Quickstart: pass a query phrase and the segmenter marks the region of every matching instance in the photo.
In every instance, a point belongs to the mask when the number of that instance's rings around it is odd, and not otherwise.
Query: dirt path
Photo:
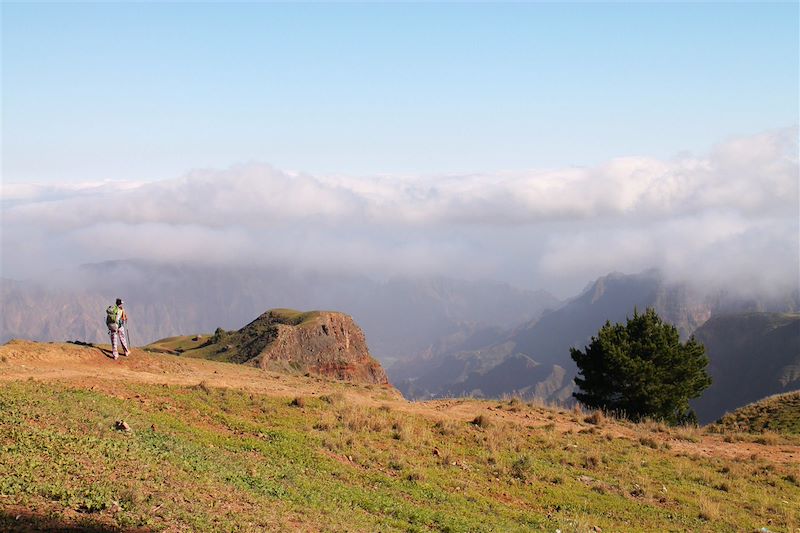
[[[453,399],[422,402],[407,402],[394,388],[358,384],[272,372],[246,366],[150,353],[135,348],[130,356],[113,361],[102,347],[91,347],[65,343],[43,343],[15,340],[0,346],[0,382],[25,380],[62,381],[88,386],[102,386],[114,381],[188,386],[203,383],[211,387],[229,387],[277,397],[314,396],[336,393],[344,394],[350,404],[378,406],[388,404],[398,411],[419,414],[435,419],[471,420],[481,413],[496,419],[525,426],[533,431],[549,426],[561,433],[586,431],[595,426],[584,421],[587,414],[563,411],[559,414],[548,408],[525,407],[517,410],[509,409],[500,402]],[[667,442],[671,453],[705,457],[722,457],[745,461],[760,459],[772,462],[800,464],[800,446],[781,444],[759,444],[751,442],[725,442],[722,435],[708,435],[699,431],[681,434],[680,430],[660,431],[655,427],[649,432],[638,426],[609,422],[596,429],[601,433],[637,441],[646,436],[660,446]]]

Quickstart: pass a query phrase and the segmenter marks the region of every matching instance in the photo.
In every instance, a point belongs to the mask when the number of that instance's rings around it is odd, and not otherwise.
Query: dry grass
[[[475,426],[479,427],[483,429],[489,429],[493,424],[489,417],[483,414],[480,414],[473,419],[470,423]]]
[[[698,499],[699,508],[700,510],[698,516],[701,519],[709,522],[718,520],[720,517],[720,504],[705,496],[700,496]]]
[[[604,413],[600,410],[594,410],[592,414],[584,418],[584,422],[595,425],[600,425],[604,423],[606,419]]]
[[[659,445],[657,441],[651,437],[647,437],[643,436],[639,438],[639,442],[642,446],[646,446],[653,449],[658,449]]]

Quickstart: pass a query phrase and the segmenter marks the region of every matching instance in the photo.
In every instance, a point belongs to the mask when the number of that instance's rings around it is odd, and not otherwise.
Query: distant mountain
[[[371,352],[384,363],[437,352],[444,339],[461,337],[479,327],[510,327],[537,318],[545,309],[555,307],[560,302],[547,292],[523,290],[502,283],[458,280],[447,278],[397,278],[384,281],[340,273],[299,271],[288,268],[228,268],[188,265],[171,265],[134,261],[116,261],[83,266],[75,271],[55,272],[47,284],[27,281],[0,280],[0,299],[3,311],[0,320],[0,343],[14,337],[45,341],[78,340],[97,342],[107,339],[103,315],[106,306],[118,296],[124,298],[131,318],[132,341],[136,346],[190,331],[212,331],[217,328],[234,329],[260,315],[266,308],[337,309],[350,314],[365,331]]]
[[[771,395],[800,389],[800,314],[778,313],[748,313],[713,317],[695,332],[696,339],[703,343],[710,359],[709,372],[713,381],[703,396],[691,403],[702,423],[715,421],[726,412]]]
[[[623,322],[635,311],[653,307],[665,321],[676,325],[685,339],[712,316],[732,311],[774,309],[797,310],[797,295],[777,301],[744,299],[722,293],[705,295],[687,285],[670,283],[655,269],[634,275],[613,274],[600,278],[588,286],[582,293],[559,308],[545,313],[540,318],[498,337],[491,343],[479,348],[471,348],[459,345],[443,352],[436,358],[402,363],[388,369],[388,373],[400,391],[412,398],[424,398],[450,395],[454,391],[491,396],[518,393],[550,400],[569,398],[577,368],[569,356],[569,347],[584,348],[606,321]],[[542,367],[526,373],[533,381],[520,388],[516,373],[521,371],[518,356],[524,356]],[[517,358],[516,362],[504,364],[504,359],[511,357]],[[500,382],[508,384],[506,388],[499,386]],[[500,377],[505,371],[510,375]]]

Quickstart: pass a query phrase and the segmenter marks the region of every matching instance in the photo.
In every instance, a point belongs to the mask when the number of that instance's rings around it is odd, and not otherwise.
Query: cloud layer
[[[686,155],[669,160],[625,156],[596,167],[446,176],[316,176],[281,171],[264,164],[238,165],[225,170],[198,170],[178,179],[149,183],[112,182],[62,186],[4,185],[2,191],[2,228],[3,276],[20,277],[84,262],[123,258],[239,264],[293,263],[301,267],[345,269],[375,275],[445,273],[458,277],[487,277],[566,293],[611,270],[631,272],[658,266],[674,278],[712,285],[778,291],[798,286],[798,157],[797,128],[729,140],[702,157]]]

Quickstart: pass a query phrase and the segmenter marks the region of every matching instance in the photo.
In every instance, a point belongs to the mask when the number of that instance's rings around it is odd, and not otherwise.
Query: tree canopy
[[[673,424],[697,421],[689,405],[689,400],[698,397],[712,382],[705,370],[709,361],[704,346],[692,338],[681,344],[678,330],[672,325],[664,322],[653,309],[648,308],[643,315],[634,310],[633,318],[628,318],[626,324],[606,322],[583,352],[571,347],[570,352],[580,371],[575,381],[580,390],[572,395],[584,405],[617,413],[633,420],[648,418],[658,419]]]

